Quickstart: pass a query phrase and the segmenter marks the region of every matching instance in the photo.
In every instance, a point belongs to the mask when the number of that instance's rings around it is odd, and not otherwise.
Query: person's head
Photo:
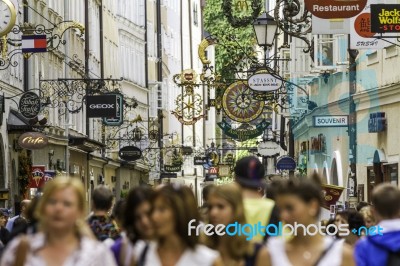
[[[1,211],[0,212],[0,228],[5,227],[7,222],[8,216],[5,212]]]
[[[366,227],[368,228],[372,226],[375,226],[376,224],[375,218],[372,212],[372,207],[370,206],[365,206],[367,207],[363,207],[359,212],[362,216]]]
[[[19,218],[15,219],[13,226],[13,230],[19,231],[22,228],[26,227],[28,224],[27,220],[26,219],[22,217],[17,217]]]
[[[113,201],[114,196],[111,190],[107,187],[103,185],[99,186],[93,190],[92,194],[93,206],[93,210],[96,211],[103,211],[107,212],[111,209]]]
[[[335,224],[338,228],[340,225],[347,224],[350,222],[348,221],[349,213],[348,211],[339,211],[341,212],[337,212],[335,216]]]
[[[228,184],[226,185],[216,186],[210,191],[208,205],[210,222],[215,225],[220,224],[227,225],[231,223],[236,222],[243,224],[245,223],[244,208],[243,204],[241,191],[239,186],[235,184]]]
[[[289,224],[294,225],[295,222],[306,225],[315,223],[319,215],[322,204],[322,193],[320,182],[318,176],[314,175],[310,178],[304,179],[293,179],[281,181],[276,191],[276,202],[280,212],[282,221]]]
[[[211,189],[215,187],[216,186],[212,184],[208,184],[210,185],[207,185],[203,188],[202,192],[203,204],[206,205],[208,200],[208,196]]]
[[[183,244],[190,248],[194,248],[198,242],[198,238],[194,233],[189,236],[188,233],[188,226],[190,221],[192,226],[197,227],[200,219],[195,198],[191,189],[185,186],[177,184],[173,184],[160,187],[156,189],[154,198],[152,202],[153,206],[151,217],[154,224],[156,236],[161,243],[164,239],[175,236],[179,237]]]
[[[227,184],[223,185],[217,186],[210,191],[208,203],[210,223],[216,226],[219,224],[227,225],[236,222],[242,225],[246,224],[246,222],[242,197],[242,193],[239,185],[235,184]],[[249,236],[243,235],[237,235],[230,237],[228,241],[225,241],[225,247],[230,257],[237,259],[243,258],[250,250],[249,242],[245,239]],[[221,237],[216,234],[206,240],[206,244],[212,248],[217,249],[221,240]]]
[[[235,166],[234,170],[235,176],[235,180],[242,188],[260,192],[260,197],[262,196],[264,189],[265,185],[264,174],[265,176],[265,171],[264,167],[258,158],[253,156],[247,156],[249,157],[244,157],[238,160]]]
[[[21,206],[21,213],[24,217],[25,216],[27,215],[27,211],[29,206],[31,202],[30,200],[24,199],[23,201],[22,199]]]
[[[143,187],[138,187],[131,189],[126,199],[126,204],[124,217],[123,222],[123,227],[126,231],[131,241],[135,242],[140,239],[144,239],[147,240],[153,238],[154,234],[154,228],[150,218],[151,210],[151,202],[154,192],[151,188]]]
[[[358,212],[354,210],[350,210],[352,211],[348,211],[348,223],[350,232],[351,232],[355,229],[358,233],[361,227],[365,227],[365,224],[362,215]],[[356,235],[358,236],[357,233]]]
[[[395,219],[400,217],[400,190],[396,187],[387,183],[377,185],[372,192],[372,203],[375,216],[377,218],[377,222],[388,219]]]
[[[81,180],[76,178],[62,177],[58,177],[46,183],[44,187],[43,194],[40,199],[37,207],[35,211],[35,216],[38,220],[40,224],[40,229],[46,233],[56,234],[61,231],[75,230],[82,235],[90,235],[89,230],[84,220],[85,208],[85,191]]]
[[[367,206],[371,206],[370,205],[368,202],[362,201],[358,203],[356,209],[358,212],[362,209]]]
[[[113,208],[112,215],[113,218],[117,224],[119,228],[122,228],[122,224],[125,210],[126,202],[124,199],[119,199],[115,204]]]

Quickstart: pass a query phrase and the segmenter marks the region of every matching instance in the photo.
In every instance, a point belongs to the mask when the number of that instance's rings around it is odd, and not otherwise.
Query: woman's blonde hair
[[[46,231],[46,225],[45,208],[50,198],[56,191],[68,188],[72,188],[74,190],[78,200],[78,208],[83,215],[76,221],[76,229],[79,236],[85,236],[93,238],[93,234],[90,228],[84,220],[84,214],[86,213],[85,202],[85,192],[84,187],[81,180],[76,178],[72,178],[67,176],[60,176],[62,177],[57,177],[50,181],[45,184],[44,188],[43,193],[40,199],[37,207],[33,215],[38,219],[41,231]]]
[[[361,209],[359,212],[362,216],[364,220],[364,221],[369,218],[369,219],[375,223],[376,222],[375,219],[374,215],[372,214],[372,210],[371,206],[366,206],[362,208]]]
[[[242,194],[240,187],[235,183],[231,183],[218,186],[212,188],[209,193],[209,197],[214,197],[220,198],[228,202],[232,209],[233,213],[233,218],[231,222],[232,223],[236,222],[242,225],[246,224]],[[243,259],[244,256],[251,255],[254,251],[254,249],[250,242],[245,239],[248,237],[243,234],[237,234],[230,237],[227,242],[227,250],[230,257],[236,260]],[[217,249],[221,237],[215,234],[209,237],[205,237],[204,240],[205,244],[211,248]]]

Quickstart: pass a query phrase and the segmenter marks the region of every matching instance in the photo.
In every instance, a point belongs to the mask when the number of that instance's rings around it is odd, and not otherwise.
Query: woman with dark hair
[[[137,259],[140,259],[140,254],[142,250],[146,250],[146,242],[152,239],[154,234],[154,229],[150,219],[151,205],[151,199],[154,193],[153,189],[146,187],[136,187],[130,191],[124,203],[120,203],[119,208],[115,208],[114,217],[119,221],[123,231],[122,237],[115,242],[111,249],[119,266],[127,266],[134,265]]]
[[[284,180],[277,190],[276,201],[280,211],[282,221],[296,229],[290,239],[278,237],[270,238],[267,245],[269,258],[266,261],[265,265],[280,266],[313,265],[318,266],[354,266],[351,247],[343,243],[343,241],[337,241],[318,232],[318,227],[317,223],[322,203],[322,190],[320,185],[318,176],[313,175],[312,178],[303,180]]]
[[[159,266],[164,265],[187,266],[203,266],[220,265],[218,252],[212,250],[203,245],[199,244],[199,238],[194,230],[191,234],[188,233],[189,223],[193,226],[198,226],[200,217],[198,212],[195,198],[191,189],[185,186],[181,186],[177,184],[163,186],[157,189],[152,202],[153,206],[151,217],[154,225],[155,230],[156,242],[150,244],[147,253],[139,263],[140,266]]]

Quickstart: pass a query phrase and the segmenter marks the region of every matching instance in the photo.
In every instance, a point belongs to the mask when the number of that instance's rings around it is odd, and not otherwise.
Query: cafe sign
[[[223,131],[226,135],[238,141],[244,141],[255,138],[263,134],[265,130],[270,124],[265,119],[260,123],[253,129],[233,129],[231,125],[224,118],[221,123],[219,121],[218,125]]]
[[[326,19],[350,18],[355,16],[362,12],[365,7],[367,3],[367,0],[305,0],[305,4],[306,8],[310,13],[319,18]]]
[[[248,86],[252,89],[256,91],[264,92],[268,92],[277,90],[282,87],[282,80],[281,80],[270,74],[266,73],[261,73],[253,75],[248,79]]]
[[[400,4],[371,4],[371,32],[377,33],[400,32]]]
[[[37,117],[40,111],[41,107],[40,99],[38,95],[33,92],[25,92],[21,97],[19,103],[19,111],[25,118],[30,119]]]
[[[48,145],[48,137],[41,133],[35,132],[28,132],[21,135],[18,140],[18,143],[21,148],[30,150],[41,149]]]

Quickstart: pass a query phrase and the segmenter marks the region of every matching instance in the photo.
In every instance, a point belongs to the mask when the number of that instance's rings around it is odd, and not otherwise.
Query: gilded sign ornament
[[[258,101],[252,97],[252,92],[245,82],[240,81],[232,84],[226,89],[223,95],[222,100],[222,106],[227,116],[231,119],[235,121],[243,123],[247,123],[254,120],[262,114],[265,105],[263,101]]]

